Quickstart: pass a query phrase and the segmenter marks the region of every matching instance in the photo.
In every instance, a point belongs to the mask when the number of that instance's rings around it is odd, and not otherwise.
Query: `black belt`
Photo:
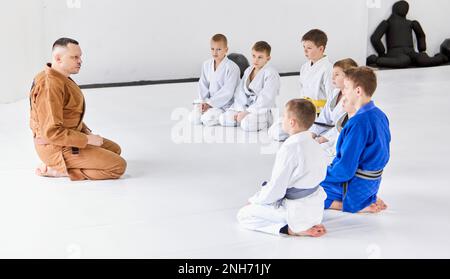
[[[314,122],[314,124],[320,126],[330,128],[334,128],[335,126],[336,125],[332,125],[328,124],[319,122]]]

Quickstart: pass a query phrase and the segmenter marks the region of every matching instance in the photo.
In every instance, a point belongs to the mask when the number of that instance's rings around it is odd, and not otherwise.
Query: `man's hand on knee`
[[[43,138],[38,137],[34,139],[35,143],[38,145],[47,145],[49,144],[49,140],[48,142],[47,140]]]
[[[102,146],[103,144],[103,138],[98,135],[96,135],[90,134],[92,135],[87,135],[88,140],[88,144],[90,145],[97,146]]]

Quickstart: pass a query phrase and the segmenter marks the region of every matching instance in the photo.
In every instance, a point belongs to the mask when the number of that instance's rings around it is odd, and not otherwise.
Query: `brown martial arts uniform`
[[[51,68],[51,64],[47,64],[46,68],[35,77],[30,94],[31,111],[30,116],[30,125],[35,139],[40,138],[44,140],[49,144],[43,145],[35,143],[36,150],[41,160],[49,167],[61,173],[67,172],[71,180],[83,180],[88,179],[93,180],[116,179],[124,174],[126,167],[126,161],[120,156],[121,150],[118,144],[104,138],[104,144],[100,147],[87,145],[88,139],[86,134],[90,131],[83,121],[85,106],[84,96],[76,83],[70,78]]]

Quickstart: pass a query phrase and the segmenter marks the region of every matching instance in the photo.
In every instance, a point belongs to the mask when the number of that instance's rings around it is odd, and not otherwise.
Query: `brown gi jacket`
[[[30,103],[31,107],[30,118],[30,125],[34,138],[42,138],[50,144],[44,145],[35,144],[35,148],[41,160],[48,166],[60,172],[67,172],[67,168],[62,153],[68,149],[77,148],[86,148],[88,140],[86,134],[89,130],[83,122],[83,118],[85,110],[85,104],[84,97],[79,87],[71,78],[67,77],[51,68],[51,64],[47,64],[44,70],[35,77],[30,94]]]

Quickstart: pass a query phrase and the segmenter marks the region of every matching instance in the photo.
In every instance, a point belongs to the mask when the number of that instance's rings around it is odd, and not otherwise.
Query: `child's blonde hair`
[[[255,43],[252,49],[259,52],[265,52],[269,57],[271,54],[271,46],[265,41],[259,41]]]
[[[228,41],[226,36],[222,34],[215,34],[211,39],[211,41],[216,42],[222,42],[226,45],[224,46],[228,46]]]

